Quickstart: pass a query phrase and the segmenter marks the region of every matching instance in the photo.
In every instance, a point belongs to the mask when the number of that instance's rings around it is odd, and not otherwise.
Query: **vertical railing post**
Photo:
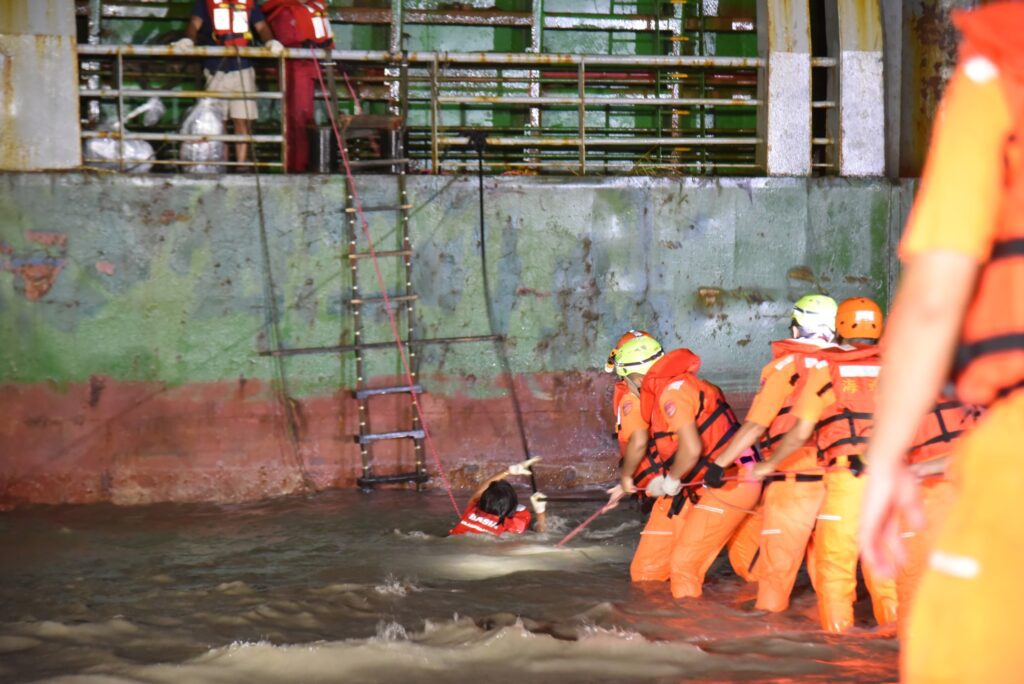
[[[281,94],[281,121],[280,130],[282,139],[281,142],[281,159],[283,172],[287,174],[290,170],[288,167],[288,145],[287,141],[288,137],[287,94],[286,56],[280,55],[278,59],[279,76],[278,83]]]
[[[125,137],[124,105],[123,90],[124,83],[123,74],[123,58],[122,51],[118,49],[116,57],[117,110],[118,124],[118,140],[119,162],[119,170],[123,173],[125,169],[124,160],[124,143]]]
[[[578,112],[579,122],[578,126],[579,134],[579,157],[580,171],[581,175],[586,175],[586,147],[585,138],[586,134],[585,117],[585,63],[582,58],[578,65]]]
[[[430,104],[431,110],[431,167],[432,173],[436,175],[440,173],[439,164],[439,146],[438,142],[439,122],[440,112],[438,99],[439,95],[439,65],[436,52],[433,57],[431,69],[431,100]]]

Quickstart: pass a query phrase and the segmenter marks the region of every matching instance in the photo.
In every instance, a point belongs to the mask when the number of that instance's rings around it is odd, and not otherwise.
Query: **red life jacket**
[[[531,518],[530,511],[523,506],[519,506],[512,516],[508,517],[501,521],[499,517],[483,511],[477,507],[477,502],[473,501],[467,508],[460,520],[450,532],[449,535],[470,534],[488,534],[494,536],[498,536],[504,533],[520,534],[528,528]]]
[[[771,342],[774,364],[784,357],[793,357],[793,373],[790,379],[791,391],[785,400],[782,407],[760,439],[759,446],[764,452],[769,452],[795,424],[796,420],[791,413],[794,404],[805,384],[809,371],[819,362],[821,350],[834,347],[820,347],[808,342],[796,339],[785,339]]]
[[[987,405],[1008,394],[1024,389],[1024,4],[1007,1],[955,16],[955,23],[964,35],[961,61],[981,55],[996,65],[1011,113],[1013,129],[1006,139],[1003,155],[1003,199],[990,256],[982,267],[973,297],[965,316],[954,374],[958,398],[969,404]]]
[[[206,0],[207,9],[210,17],[212,38],[217,45],[232,46],[249,46],[252,42],[252,29],[249,24],[251,10],[253,6],[253,0]]]
[[[818,391],[820,396],[831,389],[837,400],[825,410],[815,426],[815,436],[820,462],[825,465],[832,465],[841,456],[859,457],[864,451],[873,427],[877,381],[881,366],[878,347],[873,345],[849,350],[842,349],[822,350],[821,358],[828,363],[831,381]]]
[[[694,418],[703,447],[701,458],[690,474],[689,481],[702,471],[703,464],[718,455],[739,427],[739,423],[720,389],[715,385],[700,378],[696,374],[700,366],[700,359],[688,349],[677,349],[666,354],[653,365],[645,375],[641,387],[641,414],[650,426],[650,434],[654,442],[653,448],[649,448],[649,458],[667,469],[671,465],[678,447],[678,437],[669,428],[667,420],[658,406],[662,393],[671,386],[679,383],[678,387],[695,393],[698,406],[697,414]]]
[[[295,0],[269,0],[261,6],[269,22],[273,23],[283,20],[290,20],[294,24],[297,43],[285,45],[289,47],[314,47],[328,49],[334,47],[333,33],[326,4],[320,0],[309,0],[304,4]]]
[[[953,444],[975,421],[976,416],[975,411],[956,400],[943,396],[925,417],[915,436],[914,444],[908,451],[908,459],[910,463],[919,463],[943,456],[951,452]]]

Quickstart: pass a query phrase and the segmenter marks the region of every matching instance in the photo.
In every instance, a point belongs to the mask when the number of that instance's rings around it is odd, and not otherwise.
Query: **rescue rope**
[[[605,504],[599,509],[580,524],[559,541],[555,544],[555,548],[560,548],[567,542],[573,538],[601,515],[608,510],[610,510],[610,504]]]
[[[508,381],[511,400],[519,438],[525,461],[532,457],[528,441],[523,414],[508,355],[504,336],[498,337],[496,318],[491,294],[486,252],[486,238],[483,175],[483,151],[486,144],[486,134],[482,131],[477,131],[470,134],[470,142],[476,148],[478,164],[477,172],[481,265],[484,302],[491,335],[496,338],[496,345],[503,372]],[[529,469],[531,489],[535,494],[538,490],[535,474],[531,465]]]
[[[342,141],[335,113],[331,107],[320,63],[314,53],[312,58],[317,72],[318,79],[345,172],[348,184],[363,233],[367,241],[369,251],[391,329],[401,361],[406,381],[410,388],[415,385],[405,346],[402,342],[392,305],[380,267],[375,246],[372,239],[351,169],[346,148]],[[451,486],[436,449],[417,393],[413,391],[411,395],[413,404],[423,431],[428,452],[434,460],[440,476],[457,517],[461,517],[461,512],[455,500]]]
[[[276,300],[276,289],[271,266],[269,243],[266,226],[265,205],[262,190],[259,160],[254,137],[254,124],[250,122],[248,130],[250,152],[252,156],[258,209],[260,245],[264,264],[265,278],[265,297],[267,304],[265,311],[265,322],[271,346],[275,351],[281,348],[281,336],[279,316]],[[277,399],[283,408],[286,425],[286,430],[295,466],[302,480],[303,487],[308,491],[317,491],[316,483],[308,473],[299,446],[299,432],[298,421],[288,389],[287,377],[282,356],[275,355],[275,367],[277,378]],[[248,95],[242,71],[242,62],[237,45],[235,59],[244,103],[250,101],[245,99]]]

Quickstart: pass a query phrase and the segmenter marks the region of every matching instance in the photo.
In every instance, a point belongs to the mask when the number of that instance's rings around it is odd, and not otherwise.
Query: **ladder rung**
[[[352,168],[360,168],[386,166],[409,164],[412,160],[408,158],[394,158],[392,159],[366,160],[349,161],[349,166]]]
[[[424,483],[429,480],[429,474],[425,471],[421,472],[403,473],[388,475],[361,477],[357,479],[357,485],[361,487],[367,487],[379,484],[389,484],[409,482]],[[605,498],[608,498],[606,493]]]
[[[357,305],[381,303],[385,301],[385,297],[370,297],[366,298],[354,298],[350,300],[350,305]],[[417,295],[389,295],[387,300],[393,302],[414,301],[418,298]]]
[[[355,398],[359,400],[373,396],[406,393],[423,394],[422,385],[416,384],[411,386],[407,385],[399,386],[375,388],[367,388],[356,390],[354,393]]]
[[[387,257],[410,256],[412,255],[411,250],[394,250],[390,251],[376,251],[374,254],[378,257]],[[374,255],[368,252],[366,253],[352,253],[348,254],[348,259],[353,260],[370,258]]]
[[[412,438],[417,440],[424,439],[426,433],[421,429],[413,430],[390,432],[360,435],[356,436],[356,441],[361,444],[366,444],[377,441],[396,439]]]
[[[413,205],[409,204],[402,204],[404,205],[380,206],[362,207],[363,213],[393,211],[406,210],[411,209]],[[346,207],[346,213],[356,213],[356,208],[354,207]]]

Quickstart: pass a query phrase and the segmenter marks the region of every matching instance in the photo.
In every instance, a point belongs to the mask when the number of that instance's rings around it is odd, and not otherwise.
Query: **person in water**
[[[518,502],[518,497],[513,486],[505,480],[512,475],[529,475],[533,464],[541,459],[533,458],[513,465],[506,470],[492,477],[479,486],[472,496],[469,503],[460,520],[450,532],[451,535],[468,534],[483,534],[499,536],[505,533],[520,534],[528,529],[532,517],[529,510]],[[544,532],[546,528],[546,496],[540,492],[536,492],[530,496],[530,503],[537,518],[533,528],[538,532]]]

